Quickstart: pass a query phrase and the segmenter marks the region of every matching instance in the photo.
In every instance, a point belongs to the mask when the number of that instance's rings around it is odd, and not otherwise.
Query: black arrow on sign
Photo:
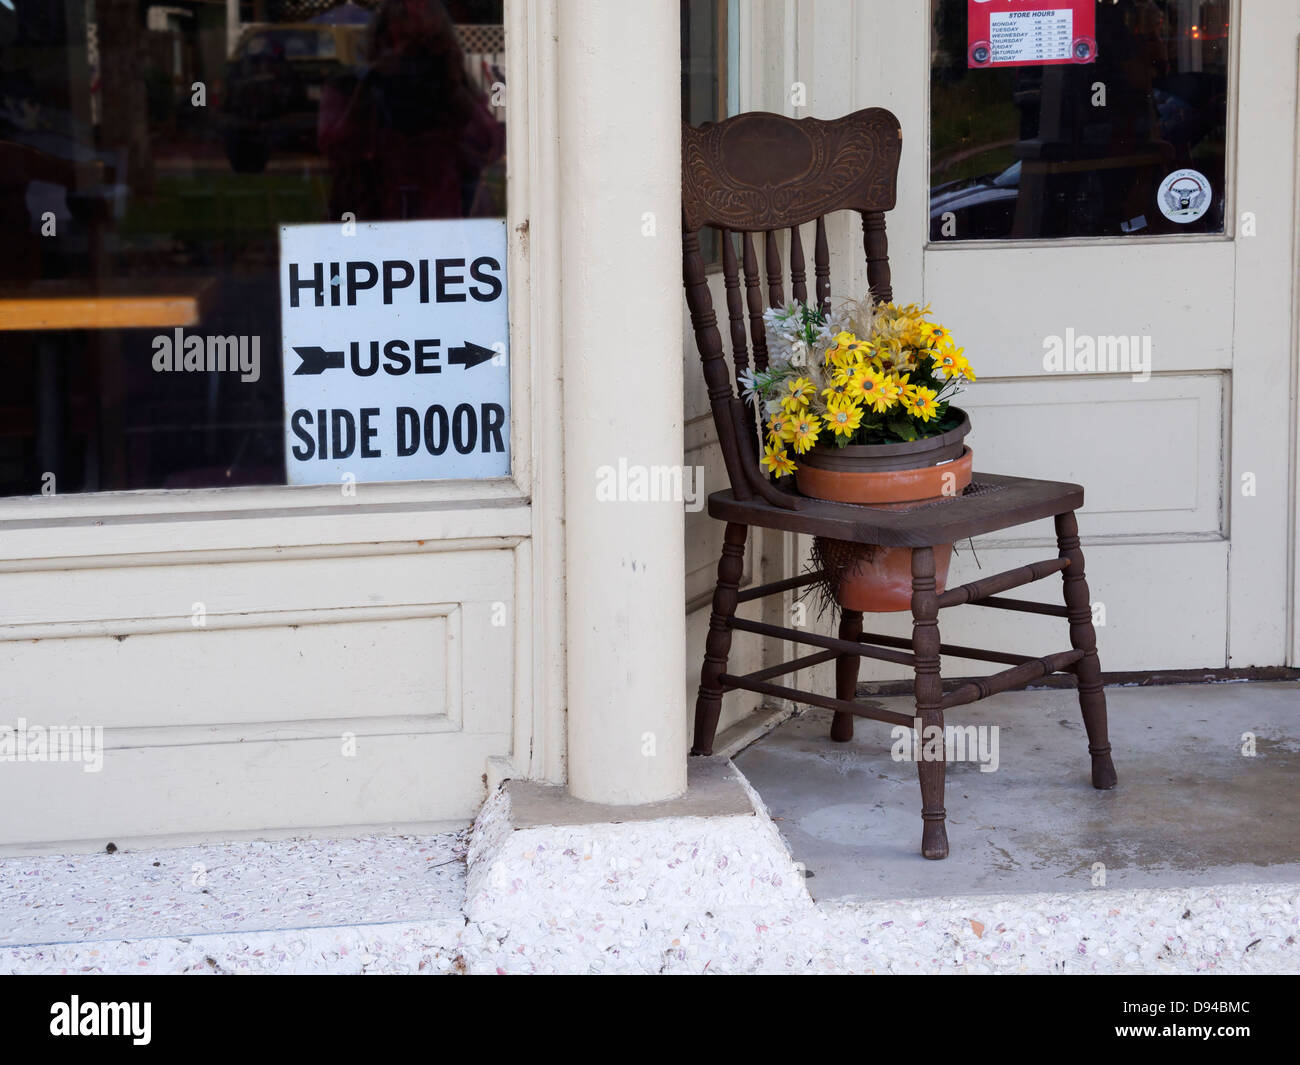
[[[327,351],[318,346],[305,346],[292,349],[299,355],[301,362],[299,367],[294,371],[294,375],[318,375],[328,368],[342,368],[345,364],[345,353],[341,351]]]
[[[448,363],[455,365],[463,365],[466,369],[471,368],[493,358],[496,354],[495,350],[467,341],[463,347],[452,347],[448,349]]]

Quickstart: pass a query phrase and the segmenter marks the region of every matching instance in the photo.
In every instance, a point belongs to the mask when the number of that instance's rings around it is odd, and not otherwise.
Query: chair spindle
[[[766,234],[766,269],[768,289],[768,305],[774,307],[782,306],[785,302],[784,297],[780,257],[777,242],[777,235],[775,231],[769,230]]]
[[[742,258],[749,315],[754,362],[755,367],[759,370],[765,370],[768,365],[768,358],[765,329],[762,315],[764,308],[758,273],[757,259],[751,232],[743,232],[742,237]]]
[[[745,321],[745,307],[740,288],[738,261],[731,231],[721,229],[723,275],[730,329],[733,359],[738,385],[740,374],[750,366]]]
[[[814,270],[816,291],[818,304],[824,313],[830,313],[830,294],[831,290],[829,254],[825,217],[820,215],[816,221],[816,231],[814,255]]]
[[[808,296],[806,284],[805,261],[799,225],[790,226],[790,258],[792,293],[793,299],[806,304]]]
[[[890,265],[889,266],[884,212],[862,212],[865,254],[867,261],[868,282],[871,293],[877,301],[887,303],[893,300]]]

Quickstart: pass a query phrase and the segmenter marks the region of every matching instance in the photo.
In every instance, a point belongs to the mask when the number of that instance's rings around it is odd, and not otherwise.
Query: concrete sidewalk
[[[974,761],[947,767],[948,860],[933,862],[920,858],[920,797],[915,763],[891,760],[891,725],[860,719],[851,744],[833,744],[827,737],[831,713],[814,709],[785,723],[736,757],[737,765],[762,797],[795,859],[806,864],[813,898],[888,898],[1172,887],[1300,881],[1300,683],[1228,683],[1179,686],[1107,688],[1110,734],[1120,786],[1105,793],[1091,789],[1086,739],[1074,690],[1037,690],[1005,694],[949,712],[949,723],[997,726],[997,770],[983,773]],[[894,711],[910,712],[909,700],[878,700]],[[1242,755],[1246,734],[1254,736],[1254,757]]]
[[[984,774],[973,764],[952,767],[949,778],[950,859],[922,860],[915,765],[890,760],[888,726],[863,721],[853,745],[826,740],[827,715],[812,711],[788,722],[736,757],[744,777],[725,760],[692,759],[690,793],[656,811],[583,810],[560,789],[513,782],[492,793],[472,832],[327,840],[281,840],[0,860],[0,972],[274,973],[795,972],[850,973],[989,972],[1056,973],[1300,972],[1300,797],[1296,769],[1300,684],[1256,684],[1108,690],[1119,789],[1099,794],[1088,785],[1086,746],[1070,692],[1031,692],[997,697],[957,720],[998,726],[998,769]],[[1255,757],[1241,755],[1243,732],[1255,735]]]

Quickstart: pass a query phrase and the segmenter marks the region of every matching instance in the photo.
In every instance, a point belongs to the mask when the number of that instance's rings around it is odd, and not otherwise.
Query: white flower
[[[758,392],[760,383],[753,370],[748,368],[738,373],[738,381],[742,388],[742,396],[757,408],[760,400]]]
[[[770,307],[765,310],[763,316],[765,321],[769,323],[785,323],[799,314],[799,303],[791,301],[782,307]]]
[[[847,323],[841,315],[833,311],[827,318],[826,322],[818,329],[817,338],[819,345],[826,346],[832,346],[835,337],[847,328]]]
[[[779,375],[789,370],[791,363],[790,351],[772,345],[769,349],[768,366],[768,381],[774,380]]]

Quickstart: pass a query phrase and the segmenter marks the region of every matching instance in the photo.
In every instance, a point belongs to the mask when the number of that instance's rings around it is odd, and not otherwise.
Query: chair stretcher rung
[[[719,682],[724,690],[741,689],[777,697],[898,725],[912,727],[914,723],[912,716],[860,703],[816,694],[752,679],[724,674],[719,677]]]
[[[987,598],[1001,592],[1028,584],[1063,570],[1070,565],[1069,559],[1058,558],[1033,563],[950,589],[938,597],[938,605],[940,609]]]
[[[969,605],[973,605],[1015,611],[1060,617],[1068,617],[1068,610],[1065,606],[998,596],[991,596],[981,599],[971,600]]]
[[[744,603],[770,595],[806,586],[818,582],[823,576],[822,570],[817,572],[804,574],[800,576],[758,586],[740,592],[737,598],[738,603]]]
[[[730,628],[816,646],[846,654],[853,654],[909,666],[915,665],[915,655],[906,652],[888,650],[882,647],[872,647],[849,641],[794,629],[749,620],[734,616],[727,621]]]
[[[1071,650],[1028,661],[1012,668],[962,685],[943,697],[941,705],[944,710],[974,702],[983,698],[1022,686],[1040,677],[1064,671],[1084,657],[1083,650]]]
[[[1013,665],[1017,665],[1034,660],[1033,656],[1006,652],[994,651],[949,644],[941,644],[939,648],[941,655],[972,660],[993,662]],[[891,647],[912,649],[912,641],[908,638],[869,633],[864,633],[860,638],[863,642]]]
[[[750,680],[765,680],[839,658],[839,652],[835,651],[823,650],[781,663],[744,675],[743,679]]]

